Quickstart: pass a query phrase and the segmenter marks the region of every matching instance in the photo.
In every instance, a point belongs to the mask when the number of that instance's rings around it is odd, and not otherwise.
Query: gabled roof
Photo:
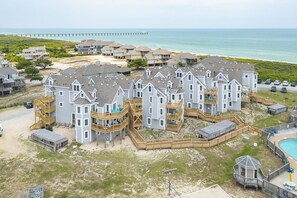
[[[170,55],[171,54],[170,51],[169,51],[165,49],[157,48],[159,49],[156,49],[152,51],[153,55]]]
[[[145,46],[140,46],[134,49],[137,51],[142,52],[147,52],[151,51],[151,49]]]

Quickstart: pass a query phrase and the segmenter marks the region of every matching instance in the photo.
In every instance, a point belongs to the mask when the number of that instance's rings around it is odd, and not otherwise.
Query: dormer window
[[[82,94],[81,92],[80,97],[83,98],[84,96],[83,92]]]
[[[152,92],[152,87],[150,85],[148,88],[149,93],[150,92]]]
[[[207,78],[210,78],[210,72],[207,72]]]
[[[79,91],[80,90],[80,86],[78,85],[73,85],[73,91]]]
[[[53,85],[53,80],[51,79],[49,79],[49,85]]]

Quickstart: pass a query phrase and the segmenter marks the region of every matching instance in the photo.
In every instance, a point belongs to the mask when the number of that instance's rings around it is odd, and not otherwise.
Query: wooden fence
[[[167,149],[171,149],[192,148],[209,148],[231,139],[237,136],[250,130],[250,126],[244,126],[234,131],[217,138],[209,141],[200,140],[196,139],[189,139],[171,140],[165,139],[167,140],[144,140],[137,130],[133,129],[133,128],[128,130],[128,134],[130,137],[132,141],[138,150],[142,150]]]

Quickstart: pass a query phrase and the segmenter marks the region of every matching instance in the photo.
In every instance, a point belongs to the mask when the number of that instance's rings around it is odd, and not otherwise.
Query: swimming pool
[[[286,140],[282,140],[279,144],[283,151],[285,151],[285,152],[296,160],[297,160],[297,139],[288,139]]]

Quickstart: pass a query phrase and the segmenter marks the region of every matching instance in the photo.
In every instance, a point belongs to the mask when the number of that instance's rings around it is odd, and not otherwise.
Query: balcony
[[[124,129],[128,124],[128,120],[127,118],[125,119],[120,123],[108,126],[101,126],[94,123],[92,123],[91,129],[96,132],[105,133],[109,133],[117,131],[120,131]]]
[[[181,121],[177,124],[166,124],[166,130],[170,131],[179,132],[180,131],[183,124],[183,122]]]
[[[172,120],[176,121],[180,120],[181,117],[183,113],[183,111],[178,111],[180,112],[171,113],[167,113],[166,118],[168,120]]]
[[[206,88],[208,89],[204,89],[204,94],[209,95],[217,95],[217,88]]]
[[[42,102],[47,103],[51,103],[55,101],[55,98],[54,97],[46,96],[47,97],[43,97],[41,100]]]
[[[209,96],[205,96],[204,100],[204,104],[216,104],[217,102],[217,97]]]
[[[241,98],[241,102],[245,103],[249,103],[250,102],[250,98],[247,96],[245,96]]]
[[[167,102],[166,104],[166,108],[169,109],[177,109],[181,108],[181,107],[183,104],[183,99],[178,102],[177,103],[173,102]]]
[[[129,108],[128,110],[128,106],[126,106],[121,108],[121,107],[118,109],[114,111],[116,112],[110,113],[104,113],[92,112],[91,117],[95,119],[102,120],[108,120],[119,119],[126,115],[127,113],[128,115]]]

